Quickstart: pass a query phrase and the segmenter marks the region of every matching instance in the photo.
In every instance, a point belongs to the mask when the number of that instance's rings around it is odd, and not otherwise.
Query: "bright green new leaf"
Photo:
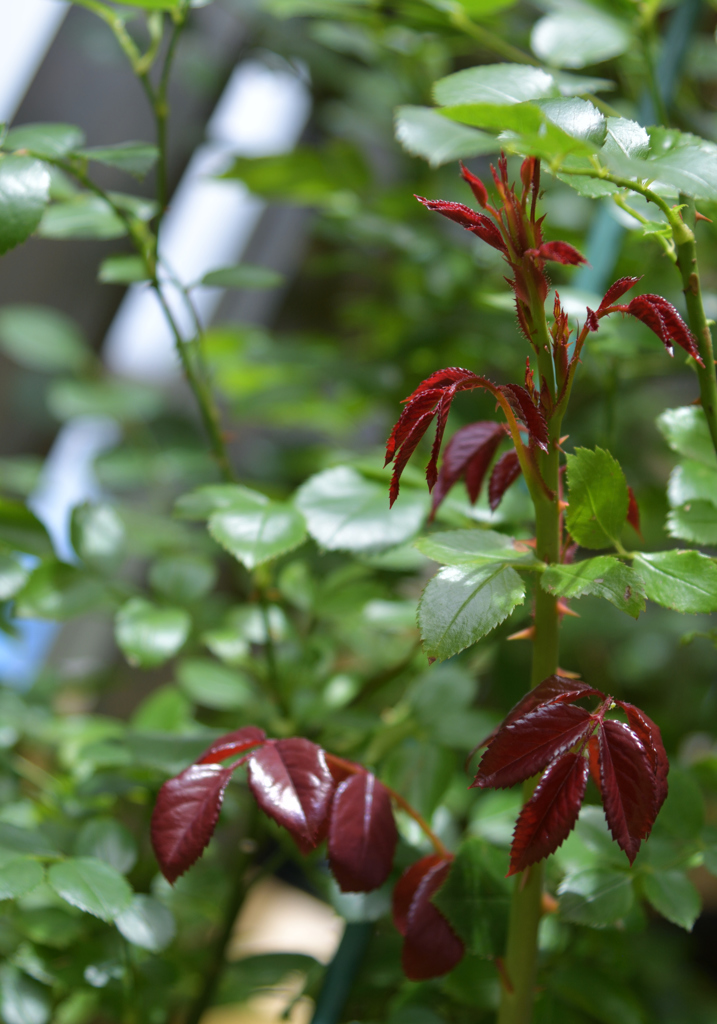
[[[0,498],[0,547],[9,547],[15,550],[45,557],[53,554],[52,544],[45,528],[37,518],[22,502],[9,499]]]
[[[0,863],[0,900],[15,899],[30,892],[44,881],[44,868],[39,861],[26,857],[15,857]]]
[[[433,97],[439,106],[454,106],[466,104],[512,105],[526,101],[557,95],[558,91],[552,76],[542,69],[518,64],[499,63],[479,66],[459,71],[437,81],[433,88]]]
[[[633,893],[630,876],[626,871],[620,871],[607,868],[591,868],[566,875],[558,889],[560,900],[560,916],[573,923],[597,927],[611,925],[625,917],[631,908],[633,901]]]
[[[123,237],[128,231],[122,220],[105,200],[98,196],[86,193],[81,193],[67,201],[55,203],[47,208],[39,226],[39,235],[46,238],[59,239],[113,239]]]
[[[176,932],[176,923],[170,910],[157,900],[142,894],[135,894],[129,907],[121,912],[117,917],[115,923],[118,930],[131,944],[156,953],[165,949],[174,939]]]
[[[447,918],[455,932],[463,941],[468,951],[487,957],[499,956],[504,948],[510,904],[510,886],[505,877],[507,866],[507,856],[480,837],[470,837],[460,845],[447,878],[436,895],[433,901]]]
[[[115,622],[115,635],[117,642],[130,664],[146,668],[157,666],[175,655],[184,644],[189,634],[191,623],[190,615],[184,609],[158,606],[142,598],[132,598],[118,611]]]
[[[457,0],[471,18],[478,20],[491,16],[510,7],[514,6],[517,0]]]
[[[78,371],[84,368],[92,358],[86,339],[74,320],[54,309],[37,305],[9,305],[0,308],[0,347],[14,361],[24,367],[45,372],[54,372],[59,370]]]
[[[696,500],[679,508],[671,510],[667,518],[667,531],[671,537],[689,541],[693,543],[713,546],[717,545],[717,507],[712,502]]]
[[[638,573],[612,556],[601,556],[571,564],[551,564],[540,578],[540,586],[549,593],[566,598],[577,598],[588,594],[604,598],[636,619],[645,608],[645,591],[642,579]]]
[[[27,239],[40,225],[49,197],[50,175],[45,164],[33,158],[22,156],[7,156],[0,159],[0,254],[4,253]]]
[[[158,389],[136,381],[131,382],[117,378],[108,378],[104,380],[83,380],[61,379],[54,381],[48,390],[47,401],[51,412],[61,421],[78,416],[109,416],[124,422],[152,420],[162,409],[165,400]]]
[[[308,531],[320,546],[328,550],[341,550],[369,552],[399,545],[416,535],[428,512],[428,495],[405,486],[393,508],[389,508],[387,486],[367,479],[350,466],[339,466],[324,471],[312,477],[298,489],[295,499],[296,505],[305,517]]]
[[[182,603],[191,603],[205,596],[213,587],[217,578],[217,567],[211,559],[202,555],[188,552],[183,554],[168,555],[156,561],[150,569],[149,582],[154,589],[166,597]]]
[[[569,532],[576,542],[585,548],[602,548],[610,546],[619,538],[627,514],[629,497],[625,477],[618,463],[609,452],[599,448],[593,450],[580,448],[567,457],[567,473],[569,492],[569,506],[566,519]]]
[[[73,546],[78,556],[87,564],[96,568],[110,570],[117,565],[124,552],[126,537],[126,529],[121,517],[115,508],[108,504],[92,504],[86,503],[77,507],[73,511],[71,521],[71,537]]]
[[[496,566],[487,565],[476,569],[453,567],[445,567],[429,583],[424,591],[419,605],[418,620],[425,651],[428,657],[443,661],[476,642],[504,620],[525,597],[525,585],[515,570],[504,565]]]
[[[673,551],[636,555],[634,564],[644,580],[647,597],[664,607],[687,613],[705,613],[717,610],[717,563],[713,559],[694,551]]]
[[[269,289],[276,288],[284,282],[285,276],[277,271],[270,268],[249,264],[241,264],[236,266],[226,267],[209,272],[203,277],[201,283],[205,285],[234,289]]]
[[[678,507],[694,501],[710,502],[713,506],[717,504],[717,468],[691,459],[685,459],[681,464],[677,465],[670,475],[667,492],[670,505],[674,507]]]
[[[148,280],[148,276],[145,264],[142,258],[137,255],[119,255],[107,257],[99,266],[98,279],[101,283],[111,284],[126,285],[141,281]]]
[[[78,856],[95,858],[108,864],[120,874],[127,874],[134,866],[138,857],[137,844],[131,832],[119,822],[111,818],[97,817],[89,820],[81,828],[75,840],[74,851]]]
[[[522,568],[538,567],[542,565],[529,548],[522,547],[511,537],[491,530],[473,529],[462,529],[431,534],[420,538],[415,542],[415,547],[424,554],[435,561],[445,565],[460,566],[476,566],[497,563],[512,565]]]
[[[139,179],[143,179],[157,161],[159,152],[156,146],[147,143],[137,142],[129,142],[105,147],[94,147],[78,150],[77,155],[98,163],[119,169]]]
[[[632,41],[632,34],[625,23],[592,5],[576,3],[572,6],[553,11],[537,21],[531,33],[531,48],[539,58],[556,67],[569,68],[580,68],[602,62],[626,52]]]
[[[48,560],[39,565],[31,574],[25,587],[17,594],[15,612],[19,618],[37,618],[63,621],[85,613],[113,608],[115,600],[106,583],[93,574],[81,568],[53,560]]]
[[[671,449],[681,455],[701,463],[713,469],[717,469],[717,461],[703,407],[692,405],[664,411],[657,419],[657,424]]]
[[[233,507],[213,513],[209,518],[208,527],[210,535],[249,570],[299,546],[306,539],[306,527],[301,513],[289,503],[268,502],[255,509]]]
[[[25,585],[29,576],[29,569],[22,565],[15,555],[0,553],[0,601],[5,601],[16,595]]]
[[[435,110],[426,107],[402,106],[396,109],[395,122],[395,134],[397,139],[410,154],[425,158],[432,168],[457,160],[497,151],[499,144],[494,137],[484,132],[448,120]]]
[[[673,871],[656,871],[644,875],[642,882],[644,894],[653,907],[666,919],[690,932],[703,907],[699,892],[682,871]]]
[[[38,123],[18,126],[10,129],[2,145],[3,150],[27,150],[37,157],[60,158],[84,143],[84,132],[77,126],[59,123]]]
[[[94,857],[69,858],[63,862],[53,864],[48,871],[48,881],[53,890],[63,899],[70,904],[105,921],[111,922],[125,909],[130,905],[132,898],[132,889],[123,876],[107,863]]]
[[[181,662],[177,671],[177,681],[182,692],[196,704],[218,710],[235,711],[248,706],[256,697],[250,678],[245,673],[228,667],[208,658],[193,658]]]

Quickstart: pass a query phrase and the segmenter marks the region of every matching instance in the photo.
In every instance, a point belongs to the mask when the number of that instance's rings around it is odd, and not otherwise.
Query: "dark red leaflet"
[[[395,460],[389,491],[390,507],[392,507],[399,494],[401,475],[411,456],[420,442],[435,416],[435,411],[423,414],[413,425],[411,432],[403,443]]]
[[[580,680],[571,679],[555,674],[544,680],[526,694],[511,710],[501,724],[501,729],[522,718],[539,706],[557,703],[568,703],[583,697],[596,696],[604,698],[604,694]]]
[[[470,187],[476,199],[483,208],[487,207],[489,200],[488,192],[482,181],[468,170],[462,162],[459,162],[462,178]]]
[[[483,788],[507,788],[534,775],[588,734],[594,727],[595,721],[587,711],[574,705],[557,703],[539,707],[499,731],[483,755],[472,787]]]
[[[494,467],[489,482],[488,492],[490,509],[494,512],[498,507],[506,490],[521,474],[521,467],[516,451],[512,450],[505,453],[498,461]]]
[[[480,221],[473,227],[470,230],[488,244],[502,253],[507,256],[507,248],[499,229],[486,215],[479,215]]]
[[[517,384],[508,384],[498,388],[508,400],[517,417],[525,424],[531,437],[544,451],[548,451],[548,442],[549,438],[547,423],[542,412],[535,404],[526,388]]]
[[[304,738],[291,738],[268,742],[259,750],[251,754],[248,763],[248,785],[262,810],[290,832],[302,849],[313,848],[323,837],[328,819],[329,808],[335,785],[323,750]]]
[[[632,526],[635,531],[641,536],[640,521],[640,513],[638,504],[632,487],[628,486],[629,504],[626,518],[628,523]]]
[[[589,738],[588,745],[588,754],[589,758],[590,774],[598,790],[602,794],[602,786],[600,774],[600,746],[598,736],[594,734]]]
[[[394,887],[392,902],[392,913],[394,924],[400,934],[405,936],[408,924],[408,914],[418,886],[425,874],[432,870],[435,866],[449,863],[446,858],[436,854],[430,854],[411,864],[403,873]]]
[[[398,837],[388,791],[371,773],[363,772],[347,779],[338,786],[332,803],[328,837],[328,850],[330,867],[341,889],[348,892],[367,892],[377,888],[385,882],[390,873]]]
[[[653,304],[659,311],[669,337],[678,344],[694,358],[703,365],[694,336],[675,307],[660,295],[653,294],[649,296]]]
[[[413,894],[405,919],[406,923],[402,956],[402,966],[407,977],[412,980],[423,980],[439,976],[448,972],[461,960],[464,954],[464,945],[453,931],[445,918],[430,900],[446,879],[452,862],[443,859],[423,873]]]
[[[602,722],[599,732],[601,779],[601,788],[607,821],[614,839],[626,853],[630,862],[634,861],[642,840],[648,836],[657,813],[656,790],[656,779],[646,751],[634,732],[624,724],[613,720]]]
[[[586,324],[590,332],[597,332],[599,328],[599,321],[596,313],[588,307],[586,309]]]
[[[576,265],[587,264],[587,260],[580,252],[567,242],[561,241],[544,242],[538,249],[538,255],[543,259],[557,262],[566,265]]]
[[[628,719],[629,726],[641,741],[644,747],[653,769],[656,785],[656,814],[658,813],[668,793],[668,787],[667,778],[669,770],[669,763],[662,739],[660,729],[644,711],[629,703],[621,701],[616,701],[617,705],[623,709]]]
[[[442,389],[429,389],[408,400],[387,442],[385,466],[391,461],[397,449],[401,447],[412,432],[422,416],[435,411],[435,407],[442,396]]]
[[[617,300],[640,281],[642,277],[622,277],[615,282],[606,292],[598,308],[598,312],[615,304]]]
[[[196,764],[202,764],[217,763],[229,757],[234,756],[265,742],[266,734],[262,729],[252,726],[246,726],[214,741],[206,751],[197,759]]]
[[[446,447],[443,460],[432,495],[431,519],[447,494],[460,478],[464,477],[471,502],[476,502],[487,469],[501,441],[506,435],[505,425],[490,421],[479,421],[458,430],[453,436]]]
[[[439,402],[436,412],[436,431],[429,462],[426,471],[426,476],[429,492],[433,489],[437,479],[438,472],[437,467],[438,459],[447,421],[455,391],[451,388]]]
[[[575,825],[586,787],[589,770],[588,760],[583,756],[569,751],[548,767],[530,800],[523,806],[515,828],[512,846],[509,875],[522,871],[530,865],[553,853],[567,837]]]
[[[480,214],[461,203],[439,200],[430,200],[415,194],[416,199],[429,210],[441,213],[444,216],[470,230],[476,226],[484,215]]]
[[[223,768],[215,764],[198,765],[194,764],[163,784],[159,792],[151,819],[151,841],[162,873],[171,884],[196,862],[212,837],[219,815],[225,790],[233,772],[233,768]]]
[[[476,386],[485,380],[472,372],[458,367],[448,367],[434,372],[430,377],[426,379],[403,401],[408,404],[427,390],[441,390],[456,384],[464,385],[468,382],[474,381]]]

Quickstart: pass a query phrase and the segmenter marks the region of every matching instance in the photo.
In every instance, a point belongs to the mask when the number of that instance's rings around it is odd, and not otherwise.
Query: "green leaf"
[[[176,935],[176,926],[174,918],[170,910],[157,900],[143,894],[137,894],[133,897],[131,905],[119,914],[115,922],[117,928],[127,941],[136,946],[157,953],[168,947]]]
[[[21,618],[35,618],[55,620],[66,620],[90,612],[110,609],[113,605],[114,599],[105,582],[85,570],[54,560],[50,560],[41,564],[32,572],[26,585],[16,597],[15,614]]]
[[[679,454],[717,470],[717,460],[703,408],[695,405],[666,410],[657,418],[657,425],[670,447]]]
[[[439,106],[454,106],[464,104],[487,104],[510,105],[541,98],[557,95],[558,91],[552,76],[544,70],[524,65],[507,63],[478,66],[459,71],[437,81],[433,88],[433,97]]]
[[[209,518],[208,527],[210,535],[249,570],[300,546],[306,538],[306,527],[301,513],[289,503],[268,502],[257,508],[246,508],[232,507],[226,510],[214,512]]]
[[[686,540],[694,543],[713,546],[717,544],[717,508],[711,501],[694,501],[677,509],[673,509],[667,516],[667,529],[670,536],[676,538]]]
[[[16,550],[44,557],[53,555],[52,544],[45,528],[33,513],[21,502],[8,499],[0,498],[0,544]]]
[[[242,180],[253,193],[272,199],[279,199],[293,203],[333,207],[337,196],[360,192],[368,182],[368,171],[360,151],[353,145],[342,140],[335,140],[319,149],[302,146],[287,154],[254,158],[240,157],[222,177]]]
[[[393,547],[410,539],[418,532],[428,512],[428,496],[405,486],[393,508],[389,510],[387,486],[367,479],[350,466],[339,466],[324,471],[310,478],[297,491],[295,503],[305,517],[308,531],[321,547],[328,550],[342,550],[368,552]]]
[[[127,232],[126,226],[107,201],[93,194],[82,193],[66,201],[55,203],[48,207],[41,219],[38,215],[39,230],[38,234],[42,237],[53,239],[113,239],[123,237]]]
[[[174,513],[178,518],[193,520],[207,520],[216,511],[237,508],[243,510],[255,510],[266,506],[269,500],[265,495],[257,491],[235,484],[210,484],[183,495],[175,502]]]
[[[705,820],[705,806],[700,787],[691,773],[675,766],[670,769],[668,795],[658,817],[658,827],[660,832],[666,832],[683,843],[690,843],[697,840],[704,826]]]
[[[131,832],[123,825],[114,819],[97,817],[86,822],[79,831],[74,844],[74,851],[77,855],[95,858],[108,864],[122,875],[127,874],[134,867],[138,855],[137,844]]]
[[[395,118],[395,136],[407,152],[427,160],[432,168],[457,160],[497,151],[499,144],[496,138],[486,133],[448,120],[435,110],[426,107],[410,106],[397,107]]]
[[[683,872],[676,870],[672,871],[657,871],[645,874],[642,880],[642,886],[644,894],[650,903],[661,915],[674,924],[691,932],[695,922],[701,911],[702,903],[699,892]]]
[[[139,255],[118,255],[108,257],[99,265],[98,280],[103,283],[125,285],[147,280],[149,279],[144,260]]]
[[[717,610],[717,565],[713,559],[694,551],[676,551],[670,551],[637,555],[633,563],[644,579],[646,596],[656,603],[680,612],[693,613],[703,613]]]
[[[601,162],[620,174],[625,166],[628,176],[630,171],[629,161],[634,157],[638,157],[647,153],[650,143],[650,139],[645,129],[638,123],[629,119],[614,117],[608,117],[606,121],[606,138],[600,154]]]
[[[49,1024],[52,1015],[50,994],[49,990],[10,964],[6,964],[0,970],[0,1013],[5,1024]]]
[[[159,607],[142,598],[132,598],[118,611],[115,622],[115,635],[117,642],[130,664],[145,668],[154,667],[163,663],[177,653],[188,639],[192,619],[184,609],[169,607]]]
[[[42,306],[11,305],[0,308],[0,347],[14,361],[24,367],[45,372],[54,372],[59,370],[80,371],[90,362],[91,354],[85,338],[74,320],[55,310]]]
[[[139,179],[143,179],[155,164],[158,158],[159,152],[156,146],[147,143],[137,142],[128,142],[105,147],[94,147],[78,150],[76,155],[123,171]]]
[[[77,126],[59,123],[39,123],[18,126],[11,129],[7,134],[2,146],[3,150],[29,150],[35,155],[41,157],[56,158],[61,157],[84,143],[84,132]]]
[[[536,104],[543,112],[551,123],[556,126],[572,138],[581,140],[596,145],[602,145],[606,138],[606,118],[591,102],[578,98],[572,97],[568,98],[542,100]]]
[[[132,717],[131,722],[133,729],[138,732],[150,732],[185,733],[189,731],[192,720],[192,705],[176,686],[166,685],[155,690],[143,700]]]
[[[553,11],[536,22],[531,33],[531,48],[539,58],[556,67],[571,68],[580,68],[602,62],[626,52],[632,43],[632,34],[625,23],[591,5],[577,3],[572,6]]]
[[[717,200],[717,145],[694,135],[680,132],[674,129],[652,128],[650,132],[651,143],[650,158],[646,163],[644,177],[654,178],[695,199]]]
[[[610,556],[600,556],[571,564],[551,564],[540,577],[540,586],[549,593],[566,598],[577,598],[588,594],[604,598],[636,619],[645,608],[645,589],[640,575],[617,559]]]
[[[149,582],[154,589],[166,597],[182,603],[192,603],[207,595],[213,587],[218,575],[215,563],[210,559],[199,554],[188,553],[164,556],[154,563],[149,574]]]
[[[243,672],[225,666],[209,659],[188,659],[180,664],[177,671],[178,684],[183,693],[195,703],[204,707],[220,710],[236,710],[248,707],[256,698],[250,678]]]
[[[86,564],[97,568],[110,570],[116,566],[124,553],[126,534],[125,526],[117,510],[109,504],[92,504],[86,503],[75,508],[72,513],[71,522],[71,540],[76,553]]]
[[[29,577],[29,571],[18,559],[11,555],[0,553],[0,601],[5,601],[16,595],[25,585]]]
[[[35,159],[23,156],[8,156],[0,159],[0,254],[4,253],[27,239],[40,225],[49,197],[50,175],[46,165]]]
[[[603,548],[612,545],[619,537],[628,511],[628,490],[624,475],[618,463],[608,451],[598,448],[593,451],[580,447],[572,454],[567,456],[567,470],[569,493],[569,506],[566,519],[569,532],[577,543],[587,548]]]
[[[645,1020],[641,1004],[632,992],[617,979],[614,970],[609,977],[599,972],[594,962],[582,966],[574,962],[559,968],[549,978],[549,988],[560,996],[560,1006],[567,1004],[581,1012],[580,1016],[558,1017],[554,1024],[583,1024],[588,1020],[602,1024],[644,1024]]]
[[[28,853],[42,855],[57,855],[57,851],[37,827],[30,829],[21,828],[0,821],[0,850],[8,850],[19,853]]]
[[[44,881],[44,868],[37,860],[24,857],[14,857],[0,864],[0,900],[15,899],[30,892]]]
[[[276,288],[284,282],[286,276],[271,268],[248,264],[241,264],[236,266],[226,267],[209,272],[203,277],[201,283],[205,285],[236,289],[269,289]]]
[[[456,933],[463,941],[468,951],[483,956],[501,956],[504,947],[510,903],[510,886],[504,877],[508,866],[506,856],[479,837],[471,837],[460,844],[448,876],[433,901],[446,917]]]
[[[478,566],[498,563],[525,568],[537,567],[542,565],[531,550],[521,546],[511,537],[491,530],[475,529],[463,529],[436,533],[418,539],[415,543],[415,547],[429,558],[444,565],[461,566]]]
[[[504,566],[485,566],[476,569],[445,567],[429,583],[424,591],[419,605],[418,620],[425,651],[428,656],[443,661],[478,641],[506,618],[518,604],[523,604],[525,589],[523,582],[514,569]]]
[[[717,506],[717,467],[711,467],[702,462],[686,458],[682,463],[675,467],[670,476],[667,493],[670,506],[677,507],[695,501],[705,501]]]
[[[595,927],[602,927],[614,924],[625,917],[631,909],[633,901],[633,893],[630,875],[625,871],[619,871],[606,868],[591,868],[566,875],[558,889],[561,917],[570,922]]]
[[[108,416],[127,422],[151,420],[160,412],[164,403],[161,393],[158,389],[133,381],[110,378],[106,380],[84,381],[65,379],[53,381],[48,390],[48,404],[51,411],[58,419],[64,420],[79,416]]]
[[[116,0],[123,6],[139,7],[148,10],[164,10],[168,11],[179,8],[183,0]],[[189,6],[204,6],[203,3],[192,2]]]
[[[70,858],[52,865],[48,871],[48,881],[53,890],[68,903],[105,921],[112,922],[132,901],[132,889],[123,876],[107,863],[94,857]]]

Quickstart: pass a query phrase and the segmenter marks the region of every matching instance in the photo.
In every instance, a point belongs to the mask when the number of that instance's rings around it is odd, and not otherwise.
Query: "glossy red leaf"
[[[500,391],[505,395],[518,418],[525,424],[531,437],[547,453],[549,437],[547,422],[543,413],[535,404],[526,388],[517,384],[509,384],[500,387]]]
[[[616,704],[624,710],[630,727],[642,743],[649,759],[655,776],[656,790],[656,815],[667,797],[668,789],[667,778],[669,770],[669,763],[662,739],[660,729],[644,711],[629,703],[616,700]]]
[[[598,313],[615,304],[617,300],[640,281],[642,277],[623,277],[616,281],[606,292],[598,308]]]
[[[479,213],[460,203],[438,200],[430,200],[416,195],[415,198],[429,210],[438,212],[475,234],[488,244],[505,254],[507,251],[505,243],[497,226],[488,216]]]
[[[390,874],[398,836],[388,791],[371,773],[363,772],[352,776],[340,784],[335,793],[331,809],[328,837],[329,866],[343,892],[368,892],[381,886]]]
[[[430,900],[444,882],[450,869],[451,861],[436,855],[429,855],[410,867],[397,883],[394,893],[394,921],[398,930],[404,935],[402,966],[407,977],[412,980],[424,980],[448,973],[464,956],[464,945],[453,931],[445,918]]]
[[[484,208],[488,205],[489,199],[488,193],[486,188],[482,181],[476,176],[460,161],[460,167],[462,178],[469,186],[479,204]]]
[[[261,729],[254,726],[246,726],[214,741],[206,751],[198,758],[196,763],[200,764],[217,763],[229,757],[238,755],[265,742],[267,734]]]
[[[512,846],[509,875],[525,870],[530,865],[553,853],[567,837],[575,825],[586,787],[589,770],[588,760],[583,756],[569,751],[548,767],[530,800],[523,806],[515,828]]]
[[[671,356],[673,353],[672,342],[677,343],[698,362],[703,365],[694,337],[674,306],[661,296],[649,293],[635,297],[623,310],[645,323],[662,341]]]
[[[557,703],[568,703],[583,697],[596,696],[603,698],[604,694],[578,679],[571,679],[555,674],[544,680],[527,693],[511,710],[501,724],[501,729],[522,718],[539,706]]]
[[[600,748],[598,736],[594,734],[588,739],[588,754],[589,758],[590,774],[599,792],[602,793],[602,786],[600,774]]]
[[[291,738],[269,742],[250,756],[248,763],[248,784],[261,809],[290,832],[302,850],[313,849],[323,837],[328,823],[328,813],[335,786],[324,752],[320,747],[303,738]]]
[[[627,515],[626,517],[627,521],[641,537],[640,520],[640,513],[638,504],[632,487],[628,486],[628,491],[629,499]]]
[[[642,840],[649,835],[657,813],[657,784],[652,765],[644,747],[635,733],[627,726],[620,722],[609,720],[602,723],[599,732],[601,781],[601,789],[607,822],[614,839],[626,853],[630,862],[634,861]]]
[[[506,490],[521,475],[521,467],[516,451],[512,450],[505,453],[498,461],[494,467],[489,481],[488,496],[491,510],[495,511],[498,507]]]
[[[587,306],[586,311],[586,324],[590,332],[597,332],[599,328],[599,322],[597,314]]]
[[[480,788],[507,788],[534,775],[588,734],[596,722],[586,710],[570,704],[555,703],[536,708],[523,717],[500,729],[489,745],[482,758],[472,786]]]
[[[432,495],[432,517],[451,488],[463,477],[465,481],[470,501],[474,503],[477,499],[487,470],[501,441],[505,437],[507,429],[505,425],[490,421],[480,421],[462,428],[455,433],[446,447],[443,460]]]
[[[567,242],[561,241],[544,242],[538,249],[538,255],[543,259],[557,262],[564,265],[576,265],[587,264],[587,260],[580,252]]]
[[[233,768],[223,768],[215,764],[192,765],[180,774],[164,783],[159,792],[151,820],[151,841],[162,873],[171,884],[196,862],[212,837],[219,815],[225,790],[233,772]]]

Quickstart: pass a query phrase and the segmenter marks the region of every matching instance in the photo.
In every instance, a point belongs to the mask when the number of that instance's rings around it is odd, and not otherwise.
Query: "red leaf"
[[[507,250],[500,231],[489,217],[472,210],[463,204],[439,200],[432,201],[420,196],[414,197],[429,210],[438,212],[476,234],[485,242],[505,254]]]
[[[638,283],[642,279],[639,277],[623,277],[616,281],[608,290],[605,294],[598,308],[598,312],[613,305],[624,294]]]
[[[204,765],[192,765],[180,774],[164,783],[159,792],[151,823],[151,841],[163,874],[171,884],[197,861],[210,840],[217,822],[225,790],[234,769],[208,764]]]
[[[635,531],[641,536],[640,523],[640,513],[638,504],[632,487],[628,486],[629,504],[626,518],[628,523],[632,526]]]
[[[625,307],[624,311],[634,316],[648,326],[662,341],[670,355],[673,355],[672,341],[676,342],[698,362],[703,365],[694,337],[674,306],[661,296],[647,293],[636,297]]]
[[[334,782],[323,751],[320,747],[303,738],[291,738],[268,742],[262,748],[251,755],[248,762],[248,785],[262,810],[290,832],[302,850],[313,849],[323,837],[328,820],[329,805],[334,791]]]
[[[364,772],[352,776],[340,784],[334,796],[331,812],[328,839],[329,866],[343,892],[367,892],[377,888],[385,882],[390,873],[398,837],[388,791],[373,774]]]
[[[528,391],[522,386],[515,384],[509,384],[500,387],[500,391],[505,395],[517,416],[526,426],[530,435],[543,450],[547,452],[549,437],[547,423],[542,412],[534,403]]]
[[[596,313],[588,307],[586,309],[586,324],[590,332],[597,332],[599,328],[599,321]]]
[[[576,265],[587,264],[587,260],[580,252],[567,242],[561,241],[544,242],[538,249],[538,255],[543,259],[554,261],[564,265]]]
[[[262,729],[252,726],[246,726],[214,741],[210,746],[197,760],[197,764],[217,763],[229,757],[234,756],[263,743],[266,739],[266,734]]]
[[[582,697],[596,696],[605,697],[602,692],[591,687],[580,680],[566,678],[559,675],[552,675],[544,680],[526,694],[511,710],[501,724],[501,729],[525,716],[539,706],[557,703],[568,703]]]
[[[455,433],[446,447],[442,464],[432,495],[432,517],[449,491],[461,477],[465,477],[466,485],[471,503],[476,502],[487,469],[501,441],[505,437],[506,429],[505,425],[489,421],[480,421],[462,428]]]
[[[488,205],[489,198],[487,190],[483,182],[469,171],[461,161],[459,163],[463,180],[467,182],[480,206],[484,208]]]
[[[600,749],[598,735],[593,735],[589,738],[588,745],[589,762],[590,768],[590,773],[599,792],[602,793],[602,787],[600,773]]]
[[[395,926],[405,937],[402,958],[402,966],[407,977],[412,980],[423,980],[439,976],[448,972],[460,961],[464,954],[464,945],[453,931],[445,918],[430,900],[444,882],[450,869],[451,861],[436,855],[429,855],[408,868],[395,887],[393,909]]]
[[[484,753],[472,786],[482,788],[507,788],[534,775],[588,734],[595,724],[593,717],[585,710],[573,705],[555,703],[539,707],[517,720],[500,729]]]
[[[498,507],[506,490],[520,475],[521,471],[520,463],[516,451],[512,450],[504,454],[495,465],[490,478],[488,491],[490,508],[494,512]]]
[[[659,727],[640,709],[629,703],[621,701],[615,701],[625,712],[630,727],[643,744],[655,774],[656,788],[656,814],[658,813],[668,793],[667,777],[669,770],[669,763],[662,739]]]
[[[634,861],[642,840],[649,835],[657,813],[657,786],[655,774],[645,749],[635,733],[627,726],[620,722],[609,720],[602,723],[599,731],[601,778],[601,788],[607,821],[614,839],[626,853],[630,862]]]
[[[510,875],[524,870],[530,865],[553,853],[567,837],[575,825],[586,787],[589,770],[588,760],[583,756],[569,751],[548,768],[530,799],[523,807],[516,825],[511,852]]]

